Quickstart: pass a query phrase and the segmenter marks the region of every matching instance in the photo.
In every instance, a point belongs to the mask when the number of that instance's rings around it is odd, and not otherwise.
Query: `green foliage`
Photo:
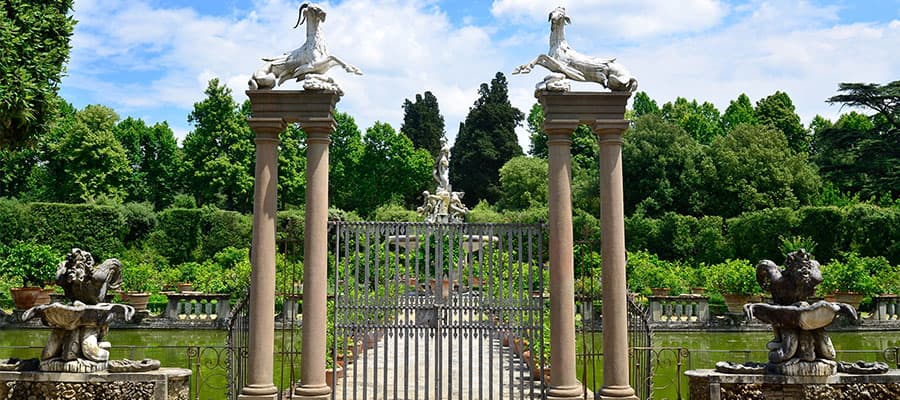
[[[169,280],[171,274],[166,271],[169,265],[167,260],[159,254],[155,249],[148,247],[139,248],[135,247],[126,250],[117,257],[123,265],[123,290],[130,292],[152,293],[157,292],[165,287],[178,282],[180,277],[172,278],[171,283]]]
[[[705,270],[708,275],[708,287],[713,290],[721,294],[753,295],[763,293],[756,280],[756,269],[750,262],[744,259],[733,259],[706,267]]]
[[[670,260],[682,260],[689,263],[711,263],[718,262],[733,256],[734,251],[725,233],[725,224],[723,218],[711,216],[699,218],[671,213],[666,213],[659,219],[648,218],[641,214],[635,214],[625,220],[627,246],[631,251],[646,250],[651,250],[662,258]]]
[[[892,264],[900,264],[900,208],[886,208],[865,204],[859,204],[848,208],[844,225],[845,235],[850,250],[856,251],[863,256],[885,256]]]
[[[52,0],[36,2],[29,0],[6,0],[0,3],[0,81],[0,147],[15,146],[27,143],[45,132],[49,121],[53,118],[57,91],[69,57],[69,42],[76,21],[69,14],[73,5],[73,0]]]
[[[779,236],[780,245],[779,248],[782,254],[788,254],[802,249],[803,250],[811,255],[815,254],[817,243],[810,237],[797,235],[793,236]]]
[[[503,214],[497,211],[491,204],[484,200],[482,200],[473,208],[470,211],[466,218],[467,222],[474,223],[502,223],[504,220]]]
[[[124,215],[119,207],[87,204],[31,203],[28,207],[27,237],[34,242],[49,245],[56,253],[65,254],[76,247],[90,252],[97,261],[117,256],[124,248],[123,242],[128,230]]]
[[[209,207],[198,209],[183,209],[173,208],[167,209],[157,214],[158,222],[156,230],[150,234],[149,243],[155,248],[174,265],[181,264],[188,261],[203,261],[210,258],[223,249],[231,246],[240,248],[249,247],[252,233],[252,222],[250,216],[231,211],[220,210]]]
[[[229,246],[201,264],[195,265],[193,269],[193,281],[196,285],[195,289],[207,293],[230,293],[234,294],[243,293],[250,281],[250,269],[249,252],[247,248],[240,249]]]
[[[450,162],[450,180],[454,190],[466,192],[464,200],[467,205],[472,206],[483,199],[495,204],[500,196],[501,190],[499,186],[499,169],[510,159],[523,153],[518,143],[515,129],[525,117],[522,112],[510,104],[508,96],[508,88],[506,77],[499,71],[489,85],[485,83],[481,84],[478,98],[470,110],[464,123],[461,123]]]
[[[184,158],[188,174],[185,178],[200,205],[213,205],[226,209],[247,212],[252,211],[254,164],[254,136],[246,122],[246,116],[232,97],[231,90],[214,78],[209,84],[205,92],[207,97],[202,101],[194,104],[194,108],[187,120],[194,125],[195,129],[187,134],[183,142]]]
[[[376,221],[407,222],[416,222],[422,220],[417,211],[405,209],[402,205],[388,203],[377,207],[373,213],[375,222]]]
[[[57,265],[63,258],[49,246],[28,242],[20,242],[10,246],[0,245],[0,273],[9,279],[22,283],[22,286],[31,287],[43,287],[45,283],[54,281]]]
[[[744,212],[777,207],[797,207],[804,204],[809,204],[821,186],[821,181],[814,167],[808,163],[806,153],[794,153],[789,147],[784,135],[776,129],[766,126],[744,125],[734,128],[725,136],[719,138],[712,143],[707,152],[715,168],[714,180],[710,180],[713,176],[705,175],[709,182],[725,182],[714,186],[706,208],[708,214],[730,217]]]
[[[14,199],[9,199],[0,197],[0,244],[7,243],[12,243],[25,238],[24,234],[28,223],[27,218],[27,205]]]
[[[640,91],[635,94],[633,102],[633,108],[636,117],[641,117],[645,115],[656,113],[660,112],[660,109],[656,101],[650,98],[646,92]]]
[[[359,171],[360,167],[359,163],[365,148],[362,139],[362,135],[353,118],[348,114],[341,112],[335,112],[334,116],[336,127],[331,137],[332,142],[329,153],[329,197],[332,206],[342,209],[351,210],[356,206],[353,201],[357,189],[360,185],[356,175]]]
[[[156,208],[162,208],[172,204],[173,199],[181,186],[179,182],[182,165],[181,157],[174,134],[166,122],[158,123],[148,127],[143,120],[129,117],[117,124],[113,130],[115,136],[124,148],[133,172],[127,190],[129,200],[139,202],[147,201],[153,204]]]
[[[682,272],[683,267],[677,263],[662,260],[654,254],[642,251],[628,253],[626,272],[628,279],[628,287],[632,291],[649,294],[651,288],[665,288],[675,295],[686,292],[689,288],[689,284]]]
[[[661,114],[664,119],[681,127],[687,132],[698,142],[702,144],[709,144],[717,137],[722,135],[723,133],[720,123],[720,114],[718,110],[712,103],[704,102],[702,105],[695,100],[689,102],[684,98],[678,97],[674,103],[670,102],[663,105],[661,109]]]
[[[306,180],[306,149],[305,142],[306,136],[300,127],[294,124],[290,124],[283,133],[279,135],[278,172],[278,197],[282,208],[305,204]]]
[[[497,205],[499,209],[519,210],[528,208],[535,205],[547,204],[548,188],[548,166],[546,160],[532,157],[519,156],[509,160],[499,171],[501,193]]]
[[[404,116],[401,132],[410,138],[415,148],[428,150],[433,160],[439,156],[441,145],[441,140],[445,135],[444,126],[444,120],[440,112],[437,99],[429,90],[421,94],[416,94],[414,103],[406,99],[403,104]]]
[[[822,267],[823,282],[816,288],[820,294],[827,294],[836,291],[840,291],[861,293],[868,297],[879,294],[881,291],[875,276],[881,273],[892,270],[890,263],[883,257],[863,257],[854,251],[842,255],[841,260],[833,260],[828,264]]]
[[[767,124],[780,130],[784,135],[790,148],[796,152],[808,152],[810,147],[810,137],[808,132],[802,125],[799,115],[796,114],[794,106],[789,96],[785,93],[777,90],[775,93],[758,101],[755,111],[755,115],[758,121],[762,124]]]
[[[732,100],[723,114],[721,119],[723,128],[726,133],[736,127],[742,124],[757,124],[758,122],[754,108],[749,98],[746,94],[742,93],[736,100]]]
[[[727,220],[727,228],[737,257],[752,260],[760,260],[764,259],[777,260],[781,259],[785,256],[780,249],[780,237],[786,235],[792,235],[796,230],[798,222],[797,217],[791,209],[783,208],[773,208],[754,212],[743,213],[741,216]]]
[[[347,203],[348,208],[364,215],[371,215],[378,206],[390,202],[400,202],[410,208],[418,205],[420,194],[430,182],[433,163],[428,152],[422,149],[415,149],[409,138],[397,132],[388,124],[377,122],[365,134],[363,152],[353,175],[357,181],[352,184],[353,192]]]
[[[630,214],[638,209],[650,216],[659,216],[665,211],[671,211],[683,214],[692,214],[700,212],[704,207],[708,196],[704,181],[716,173],[702,146],[689,136],[685,130],[674,124],[666,121],[655,113],[636,119],[634,128],[630,129],[623,146],[623,180],[629,183],[623,187],[626,213]]]
[[[124,240],[128,244],[134,244],[143,240],[155,229],[157,222],[157,217],[152,204],[148,202],[142,203],[127,203],[121,206],[121,211],[128,227]]]
[[[826,263],[836,256],[838,250],[846,248],[842,230],[836,228],[844,225],[845,210],[841,208],[832,206],[824,207],[803,207],[796,211],[798,222],[796,233],[816,244],[816,255],[818,260]]]
[[[893,129],[900,129],[900,79],[883,85],[871,83],[870,84],[858,83],[840,83],[838,91],[842,94],[833,96],[827,100],[830,104],[839,103],[853,107],[859,107],[871,109],[877,112],[887,120],[893,127]]]

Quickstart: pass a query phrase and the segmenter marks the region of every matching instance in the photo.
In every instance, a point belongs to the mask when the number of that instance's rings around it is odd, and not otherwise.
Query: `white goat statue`
[[[307,28],[306,41],[301,47],[277,57],[263,59],[266,63],[256,71],[248,82],[250,89],[272,89],[291,78],[303,83],[304,90],[330,90],[341,93],[340,89],[333,79],[324,75],[332,67],[341,66],[348,72],[353,74],[362,75],[360,69],[343,61],[329,52],[319,26],[326,19],[326,13],[322,8],[315,4],[304,3],[299,9],[298,21],[295,28],[307,21]]]
[[[622,66],[613,59],[604,59],[586,56],[579,53],[569,46],[565,37],[565,24],[571,23],[564,7],[558,7],[549,14],[548,19],[551,25],[550,48],[547,54],[541,54],[529,63],[521,65],[513,70],[512,74],[529,73],[535,65],[541,65],[552,72],[543,81],[536,85],[536,89],[562,92],[570,90],[570,86],[566,79],[582,81],[596,82],[613,91],[635,92],[638,85],[637,80]]]

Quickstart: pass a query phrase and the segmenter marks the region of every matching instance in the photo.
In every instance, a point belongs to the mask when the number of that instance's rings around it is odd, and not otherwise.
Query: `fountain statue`
[[[428,191],[423,191],[424,204],[416,209],[420,214],[425,217],[426,222],[433,223],[462,223],[469,210],[462,202],[463,192],[453,192],[449,180],[449,170],[450,148],[446,140],[442,138],[442,144],[439,156],[436,158],[433,176],[438,185],[435,193],[433,194]]]
[[[810,304],[805,300],[815,293],[815,287],[823,281],[818,263],[803,249],[787,254],[785,268],[781,269],[770,260],[762,260],[757,266],[757,280],[761,287],[769,291],[775,304],[759,303],[745,304],[744,309],[748,318],[755,318],[772,325],[774,339],[767,344],[769,362],[737,364],[725,361],[717,363],[716,370],[725,373],[765,373],[792,376],[829,376],[841,372],[864,373],[884,373],[889,368],[884,363],[850,363],[834,361],[836,355],[834,347],[825,330],[840,314],[852,320],[859,319],[856,310],[848,304],[820,301]]]
[[[92,254],[74,247],[57,269],[56,282],[64,291],[71,304],[54,303],[37,306],[25,311],[22,316],[23,322],[40,316],[43,324],[52,329],[49,339],[42,352],[39,363],[27,363],[45,372],[74,372],[87,373],[108,370],[119,372],[147,371],[160,368],[157,360],[132,361],[128,360],[109,360],[110,343],[102,340],[108,331],[109,323],[115,320],[129,321],[136,312],[130,305],[103,303],[108,290],[118,289],[122,282],[122,264],[116,259],[109,259],[95,266]]]

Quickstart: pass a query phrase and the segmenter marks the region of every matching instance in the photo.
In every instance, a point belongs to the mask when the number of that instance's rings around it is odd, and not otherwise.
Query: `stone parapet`
[[[900,399],[900,370],[891,370],[885,374],[873,375],[837,374],[829,376],[800,376],[724,374],[709,370],[690,370],[685,373],[690,379],[690,400],[828,400],[851,399],[890,400]]]
[[[0,399],[52,399],[85,398],[117,400],[189,400],[189,394],[191,370],[176,368],[161,368],[156,371],[147,372],[119,373],[100,372],[83,374],[79,373],[30,372],[0,371]]]

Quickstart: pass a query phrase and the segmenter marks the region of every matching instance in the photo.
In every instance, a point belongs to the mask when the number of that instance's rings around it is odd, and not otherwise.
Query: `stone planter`
[[[127,293],[127,299],[128,304],[132,306],[136,311],[141,311],[146,310],[149,302],[149,293]]]
[[[836,302],[841,303],[845,303],[851,305],[854,309],[858,309],[859,305],[864,298],[864,294],[856,292],[838,291],[833,293]]]
[[[43,295],[43,289],[38,287],[26,287],[22,288],[10,288],[11,297],[17,310],[26,310],[35,306],[37,299]],[[47,305],[49,302],[49,295],[47,298]]]
[[[735,294],[723,294],[724,300],[729,313],[734,313],[738,314],[743,313],[743,306],[750,301],[751,296],[747,295]]]
[[[695,287],[691,288],[691,293],[694,294],[698,295],[702,295],[705,293],[706,289],[707,288],[701,287]]]
[[[670,289],[666,288],[651,288],[652,297],[653,296],[666,296],[670,293]]]
[[[177,290],[179,293],[183,293],[192,291],[192,283],[180,283],[178,284],[177,285]]]

